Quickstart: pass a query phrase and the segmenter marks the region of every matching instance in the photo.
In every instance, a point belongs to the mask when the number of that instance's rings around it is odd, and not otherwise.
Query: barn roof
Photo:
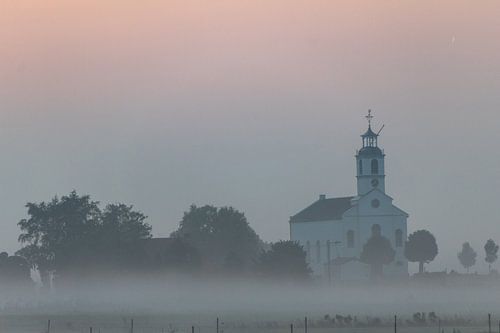
[[[306,208],[290,218],[290,222],[312,222],[317,221],[340,220],[345,212],[353,206],[352,201],[353,197],[341,197],[337,198],[321,198]]]

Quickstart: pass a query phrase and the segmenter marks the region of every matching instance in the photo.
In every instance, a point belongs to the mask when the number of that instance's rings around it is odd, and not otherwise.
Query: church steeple
[[[362,138],[363,144],[363,148],[368,147],[377,147],[378,143],[377,141],[378,135],[372,131],[371,124],[371,122],[374,117],[371,113],[373,111],[369,110],[368,111],[368,115],[364,118],[367,118],[368,122],[368,130],[361,136]]]
[[[361,135],[362,139],[362,148],[356,153],[357,169],[357,187],[359,196],[363,195],[375,188],[385,192],[384,153],[378,146],[378,141],[379,133],[375,133],[372,129],[372,122],[373,116],[370,109],[366,118],[368,121],[368,129],[365,133]]]

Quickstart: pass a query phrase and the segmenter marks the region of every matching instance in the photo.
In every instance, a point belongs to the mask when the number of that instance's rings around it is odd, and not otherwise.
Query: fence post
[[[131,319],[130,326],[130,332],[133,333],[134,333],[134,319]]]
[[[491,333],[491,315],[489,312],[488,317],[488,332]]]
[[[89,327],[89,332],[92,333],[93,333],[93,328],[91,327]]]
[[[397,315],[395,315],[394,318],[394,333],[397,333]]]
[[[47,326],[47,333],[50,333],[51,325],[51,321],[49,318]]]
[[[195,326],[192,326],[192,331],[191,329],[192,333],[195,333]]]
[[[219,333],[219,319],[217,316],[216,325],[216,333]]]
[[[290,326],[290,333],[293,333],[294,329],[294,325],[292,323]]]
[[[308,319],[306,315],[304,322],[305,326],[304,327],[304,332],[307,333],[308,333]]]

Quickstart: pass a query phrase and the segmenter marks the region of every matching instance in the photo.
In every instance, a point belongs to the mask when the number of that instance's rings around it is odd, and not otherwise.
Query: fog
[[[404,283],[369,285],[355,284],[329,287],[316,285],[308,285],[282,281],[273,281],[261,282],[253,280],[220,278],[207,278],[202,281],[182,276],[161,279],[143,278],[124,278],[114,281],[73,284],[71,290],[62,288],[46,292],[40,291],[33,295],[27,295],[21,290],[11,290],[10,296],[2,298],[2,306],[7,314],[13,309],[25,314],[71,314],[75,313],[88,314],[118,314],[129,315],[162,314],[199,317],[230,317],[250,320],[295,319],[306,315],[319,318],[327,314],[335,314],[367,316],[390,316],[394,314],[409,316],[416,312],[436,312],[442,315],[484,315],[498,308],[499,291],[492,285],[480,285],[470,282],[461,285],[445,286],[437,284],[419,285]]]
[[[286,332],[291,322],[299,329],[305,316],[309,318],[311,331],[322,331],[326,315],[355,316],[360,324],[381,317],[382,324],[390,327],[395,314],[400,318],[403,331],[415,312],[435,312],[444,325],[448,321],[450,327],[478,328],[486,326],[487,313],[492,313],[497,320],[500,293],[495,284],[477,285],[470,280],[461,285],[443,286],[438,284],[418,285],[405,283],[370,286],[346,285],[327,288],[316,285],[303,285],[278,281],[257,282],[253,280],[215,279],[194,280],[183,276],[171,276],[162,279],[124,278],[110,282],[98,282],[73,285],[70,289],[39,293],[35,296],[26,297],[17,291],[14,298],[8,298],[4,292],[1,303],[3,327],[15,331],[42,331],[46,326],[47,320],[51,319],[52,330],[61,331],[86,331],[90,326],[103,331],[125,331],[129,329],[130,319],[135,319],[135,326],[138,331],[159,332],[163,330],[190,331],[192,325],[202,331],[215,331],[215,318],[220,318],[222,330],[237,332],[272,330]],[[433,326],[438,324],[430,322],[424,326]]]

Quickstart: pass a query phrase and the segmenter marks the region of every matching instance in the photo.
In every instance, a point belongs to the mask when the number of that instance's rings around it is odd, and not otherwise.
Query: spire
[[[370,129],[371,127],[371,120],[375,117],[370,113],[372,112],[370,108],[368,111],[368,115],[364,117],[368,120],[368,123]]]
[[[368,110],[368,114],[364,117],[367,119],[368,123],[368,130],[362,135],[361,135],[363,143],[363,147],[377,147],[377,142],[378,134],[375,133],[371,128],[371,124],[372,120],[374,117],[371,110]]]

